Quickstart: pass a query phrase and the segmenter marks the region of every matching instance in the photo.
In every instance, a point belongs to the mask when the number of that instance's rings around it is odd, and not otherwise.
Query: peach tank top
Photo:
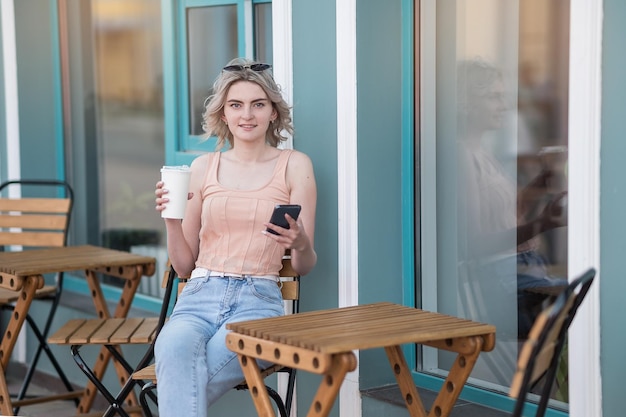
[[[279,156],[270,181],[264,186],[255,190],[238,190],[225,187],[220,184],[217,176],[221,152],[209,153],[206,176],[202,188],[202,214],[200,234],[199,256],[195,266],[218,272],[255,276],[277,275],[282,266],[282,259],[285,249],[261,232],[266,229],[263,224],[269,220],[275,204],[289,204],[290,196],[286,181],[286,168],[292,150],[283,150]]]

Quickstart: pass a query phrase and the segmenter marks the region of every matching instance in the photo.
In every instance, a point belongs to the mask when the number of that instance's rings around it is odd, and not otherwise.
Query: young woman
[[[269,65],[238,58],[232,61],[223,69],[215,82],[204,113],[204,131],[218,137],[218,148],[227,147],[224,152],[211,152],[196,158],[191,165],[189,199],[183,220],[166,219],[168,253],[173,266],[180,276],[190,275],[190,279],[181,293],[170,319],[157,338],[155,350],[160,417],[190,417],[207,416],[209,406],[244,378],[237,358],[225,345],[226,323],[275,316],[284,314],[281,294],[277,281],[285,249],[291,250],[292,265],[299,274],[305,275],[316,265],[317,257],[314,247],[315,216],[317,193],[312,163],[306,155],[298,151],[277,149],[278,144],[285,139],[281,132],[293,132],[289,110],[272,76]],[[297,221],[287,215],[288,229],[268,223],[276,204],[299,204],[302,208]],[[159,181],[156,190],[156,210],[162,211],[168,203],[167,192]],[[267,227],[278,233],[267,233]]]

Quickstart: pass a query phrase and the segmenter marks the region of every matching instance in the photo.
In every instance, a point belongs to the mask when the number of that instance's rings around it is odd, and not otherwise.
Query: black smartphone
[[[296,221],[298,217],[301,210],[301,205],[276,205],[274,209],[271,217],[269,222],[276,225],[289,230],[290,227],[285,217],[285,214],[289,214]],[[267,232],[274,234],[278,234],[273,230],[266,228]]]

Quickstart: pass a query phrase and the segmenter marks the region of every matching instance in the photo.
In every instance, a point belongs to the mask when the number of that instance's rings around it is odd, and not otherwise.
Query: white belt
[[[205,268],[199,267],[193,270],[189,279],[190,280],[195,278],[206,277],[206,276],[213,277],[225,277],[229,278],[242,279],[250,278],[263,279],[278,281],[278,276],[274,275],[247,275],[214,271]]]

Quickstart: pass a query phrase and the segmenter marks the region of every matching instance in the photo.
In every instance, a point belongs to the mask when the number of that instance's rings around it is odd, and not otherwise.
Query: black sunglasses
[[[222,69],[224,71],[234,72],[235,71],[242,71],[248,69],[256,72],[260,72],[271,68],[271,64],[261,63],[256,63],[258,64],[244,65],[231,65],[227,66]]]

